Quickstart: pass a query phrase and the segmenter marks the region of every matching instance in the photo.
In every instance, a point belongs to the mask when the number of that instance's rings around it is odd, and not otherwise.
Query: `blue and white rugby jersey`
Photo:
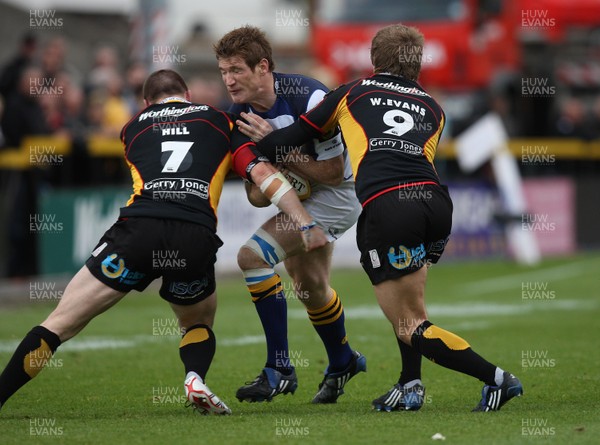
[[[274,88],[277,96],[275,104],[266,112],[257,111],[248,104],[234,104],[229,108],[230,112],[238,115],[243,112],[256,114],[266,120],[275,129],[287,127],[297,120],[300,115],[310,110],[321,101],[329,89],[320,82],[312,78],[297,74],[285,74],[273,72],[274,82]],[[346,148],[343,144],[341,135],[338,131],[332,138],[324,141],[314,140],[314,144],[303,147],[303,152],[308,154],[318,161],[330,159],[343,154],[344,158],[344,182],[353,181],[353,176]],[[320,183],[318,188],[325,187]]]

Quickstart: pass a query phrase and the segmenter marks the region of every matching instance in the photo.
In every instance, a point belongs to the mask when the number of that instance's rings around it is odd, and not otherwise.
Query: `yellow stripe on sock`
[[[434,325],[432,325],[423,332],[423,336],[428,339],[439,339],[443,341],[446,346],[450,349],[455,350],[464,350],[470,347],[470,346],[465,340],[458,336],[450,332],[438,327]]]
[[[246,286],[251,294],[258,293],[266,292],[272,287],[277,285],[277,284],[281,285],[281,280],[279,275],[275,273],[275,275],[263,281],[248,285]]]
[[[274,286],[271,290],[264,294],[252,294],[252,301],[255,303],[263,299],[273,295],[276,295],[283,292],[283,289],[281,284],[277,284],[279,285]]]
[[[335,291],[334,292],[334,297],[324,307],[314,310],[308,310],[309,318],[313,325],[322,325],[332,323],[336,321],[343,313],[343,307],[340,300]]]
[[[311,316],[316,316],[323,312],[327,311],[334,305],[339,301],[339,298],[336,291],[332,288],[333,294],[333,296],[329,302],[324,306],[320,308],[311,310],[306,310],[310,317]]]
[[[338,299],[336,299],[336,304],[324,313],[321,313],[317,316],[308,314],[311,321],[318,321],[329,318],[335,314],[340,311],[341,305],[341,301]]]
[[[186,332],[181,341],[179,347],[183,347],[189,344],[203,342],[209,338],[209,334],[207,328],[195,328],[190,331]]]
[[[24,371],[28,374],[30,378],[36,377],[41,371],[50,359],[52,357],[53,353],[51,349],[45,340],[41,339],[41,345],[36,349],[28,353],[24,358],[24,364],[23,362]]]
[[[311,319],[311,323],[314,325],[323,325],[332,323],[336,321],[343,313],[343,307],[340,306],[340,310],[332,317],[323,320],[317,321]]]

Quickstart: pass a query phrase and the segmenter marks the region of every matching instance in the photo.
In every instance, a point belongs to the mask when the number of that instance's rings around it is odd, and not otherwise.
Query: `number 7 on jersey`
[[[161,143],[161,150],[163,153],[168,151],[172,152],[165,163],[162,172],[165,173],[173,173],[177,172],[181,164],[194,143],[195,142],[177,141],[166,141]]]

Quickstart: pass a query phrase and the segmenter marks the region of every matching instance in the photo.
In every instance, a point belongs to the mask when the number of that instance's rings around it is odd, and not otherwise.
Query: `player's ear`
[[[190,90],[187,90],[184,95],[184,97],[187,101],[191,102],[191,94]]]
[[[258,70],[261,75],[262,75],[266,74],[269,70],[269,63],[267,59],[263,58],[264,59],[261,59],[258,65]]]

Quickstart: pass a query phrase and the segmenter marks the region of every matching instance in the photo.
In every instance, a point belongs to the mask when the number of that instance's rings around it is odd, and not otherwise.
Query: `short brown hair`
[[[165,95],[183,95],[189,90],[183,78],[175,71],[168,69],[161,69],[150,74],[144,83],[143,88],[143,96],[148,102],[153,103],[159,98]]]
[[[379,30],[372,40],[371,49],[371,59],[375,73],[388,72],[392,74],[400,75],[410,80],[416,81],[420,73],[424,41],[424,35],[416,28],[407,26],[400,24],[396,24],[385,27]]]
[[[267,59],[269,66],[269,71],[273,71],[275,67],[272,57],[272,49],[264,31],[256,27],[248,25],[235,29],[224,35],[213,47],[217,59],[236,57],[242,58],[247,65],[253,70],[262,59]]]

